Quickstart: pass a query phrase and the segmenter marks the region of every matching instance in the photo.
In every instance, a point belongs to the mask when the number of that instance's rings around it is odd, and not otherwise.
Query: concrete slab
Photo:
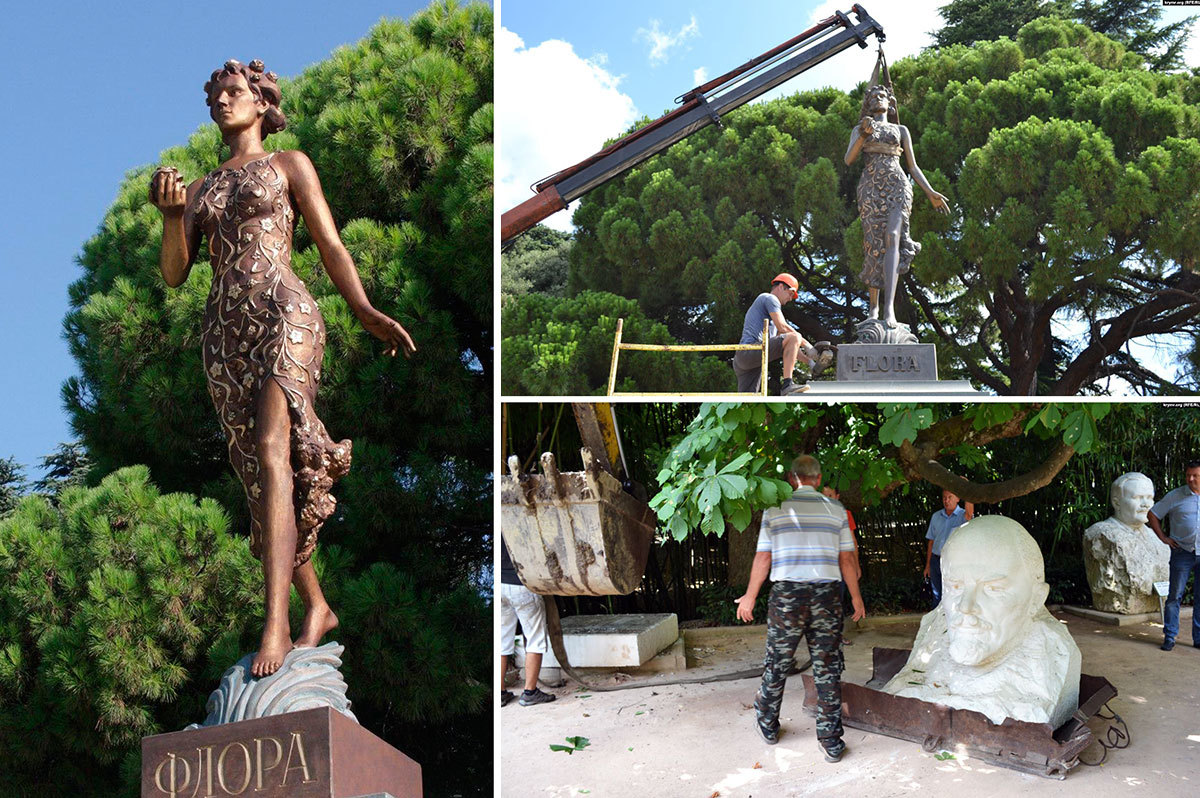
[[[1061,608],[1066,612],[1103,623],[1119,626],[1127,626],[1148,623],[1161,623],[1162,619],[1160,612],[1133,614],[1129,615],[1098,610],[1094,608],[1071,605],[1065,605]],[[1192,617],[1192,607],[1182,607],[1180,614],[1181,622]]]
[[[609,667],[624,668],[641,666],[665,648],[670,647],[679,636],[678,623],[676,614],[658,614],[586,615],[571,616],[562,619],[564,647],[571,664],[576,667]],[[553,653],[548,651],[543,657],[543,665],[549,667],[560,666]]]
[[[1191,646],[1187,628],[1174,652],[1158,651],[1163,632],[1159,623],[1118,627],[1058,611],[1082,651],[1084,671],[1106,677],[1121,693],[1109,704],[1128,724],[1130,747],[1111,751],[1101,767],[1080,766],[1060,782],[992,766],[964,756],[939,760],[915,743],[849,729],[845,737],[849,750],[841,763],[825,763],[816,745],[814,721],[802,712],[802,682],[791,679],[783,704],[781,741],[769,747],[755,734],[752,701],[758,685],[756,678],[703,684],[656,686],[611,693],[579,692],[572,685],[556,691],[559,701],[531,708],[507,707],[499,712],[501,782],[498,795],[549,798],[637,795],[738,798],[815,795],[884,798],[918,795],[970,795],[985,798],[1028,795],[1109,798],[1138,794],[1172,796],[1194,795],[1200,787],[1200,734],[1195,711],[1200,702],[1200,651]],[[762,664],[765,628],[760,625],[731,630],[686,630],[689,670],[680,676],[735,671]],[[845,649],[846,680],[863,685],[870,676],[871,647],[909,648],[915,636],[919,615],[903,619],[873,618],[846,632],[853,644]],[[550,751],[548,745],[576,735],[589,738],[591,746],[571,756]],[[1094,745],[1083,758],[1098,761],[1102,750]],[[1107,727],[1093,720],[1093,729],[1101,736]]]

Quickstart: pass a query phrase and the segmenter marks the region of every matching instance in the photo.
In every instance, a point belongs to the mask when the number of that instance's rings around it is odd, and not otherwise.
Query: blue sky
[[[193,3],[133,2],[105,4],[73,2],[7,3],[0,31],[0,50],[6,59],[0,82],[6,104],[0,139],[5,171],[0,207],[0,457],[14,456],[36,477],[35,463],[71,436],[59,393],[62,382],[77,371],[61,335],[61,321],[67,310],[67,286],[80,275],[74,260],[84,243],[96,231],[126,171],[157,160],[160,151],[181,143],[208,119],[202,87],[209,74],[227,59],[263,59],[268,69],[292,77],[341,46],[359,41],[383,16],[406,17],[426,6],[429,0],[345,1],[338,3],[293,0],[289,3],[219,2]]]

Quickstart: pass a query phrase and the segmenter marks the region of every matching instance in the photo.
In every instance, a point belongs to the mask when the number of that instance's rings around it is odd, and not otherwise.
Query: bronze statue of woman
[[[351,441],[332,442],[313,406],[321,376],[325,329],[317,304],[290,266],[293,227],[297,211],[302,215],[331,280],[365,328],[385,342],[387,355],[415,353],[412,339],[400,324],[371,306],[351,258],[340,239],[311,160],[299,151],[266,152],[263,138],[286,127],[276,77],[257,60],[245,65],[231,59],[205,83],[208,106],[231,156],[215,170],[187,186],[174,167],[159,168],[150,179],[150,200],[164,215],[160,267],[165,283],[174,288],[184,283],[198,252],[201,235],[207,237],[214,276],[205,311],[202,344],[208,387],[227,440],[230,460],[245,488],[251,516],[251,551],[262,561],[265,578],[265,627],[251,670],[254,677],[274,674],[291,648],[313,646],[338,623],[322,593],[311,560],[319,529],[335,508],[330,488],[350,467]],[[300,634],[292,641],[288,617],[289,584],[295,584],[307,611]]]
[[[899,124],[894,94],[886,84],[878,83],[868,87],[863,101],[860,123],[853,128],[845,158],[847,166],[864,153],[864,168],[857,187],[857,195],[864,240],[864,260],[860,278],[869,288],[869,319],[881,319],[888,328],[898,327],[893,304],[900,275],[907,272],[921,246],[908,236],[913,193],[911,184],[900,164],[900,154],[905,154],[912,177],[926,194],[936,210],[943,213],[950,212],[947,199],[931,187],[916,162],[908,128]],[[880,300],[881,288],[883,292],[882,310]]]

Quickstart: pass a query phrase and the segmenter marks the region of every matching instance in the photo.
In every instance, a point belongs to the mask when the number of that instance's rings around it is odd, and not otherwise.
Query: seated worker
[[[788,323],[782,313],[782,306],[798,296],[798,280],[788,273],[781,273],[774,278],[769,292],[758,295],[746,313],[740,344],[760,344],[762,338],[764,320],[769,319],[768,361],[783,360],[781,395],[792,395],[807,391],[807,385],[793,383],[792,375],[798,356],[810,365],[811,376],[818,376],[832,361],[831,347],[821,352],[803,339],[799,332]],[[732,359],[740,393],[755,393],[760,390],[761,380],[766,376],[762,374],[761,353],[750,350],[738,350]]]

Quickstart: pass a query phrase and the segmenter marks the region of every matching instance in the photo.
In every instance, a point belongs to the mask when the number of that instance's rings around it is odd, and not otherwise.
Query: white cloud
[[[707,68],[702,66],[693,71],[693,86],[699,86],[705,83],[708,78],[708,73]]]
[[[496,82],[497,144],[497,204],[503,212],[531,197],[530,184],[578,162],[600,149],[606,140],[622,133],[640,116],[631,98],[619,90],[620,78],[603,69],[604,57],[581,58],[569,42],[553,39],[528,48],[517,34],[500,27],[496,43],[496,73],[504,78]],[[566,231],[572,230],[569,211],[562,211],[546,220],[547,225]]]
[[[689,22],[674,34],[662,31],[660,21],[656,19],[652,20],[650,29],[640,28],[636,31],[634,41],[646,41],[650,46],[649,61],[652,66],[666,63],[669,59],[669,51],[681,45],[687,40],[698,35],[698,26],[696,18],[693,14]]]

